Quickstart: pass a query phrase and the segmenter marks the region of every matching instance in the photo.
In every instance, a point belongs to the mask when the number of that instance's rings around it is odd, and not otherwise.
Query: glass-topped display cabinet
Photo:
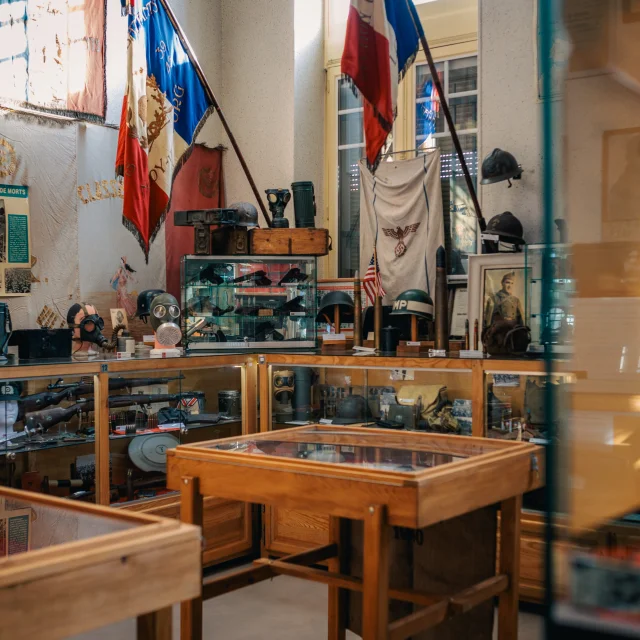
[[[549,290],[550,296],[549,320],[543,332],[542,325],[542,302],[544,245],[525,245],[525,271],[527,279],[525,294],[525,309],[526,323],[531,330],[531,342],[527,351],[534,353],[542,353],[547,347],[552,353],[565,354],[570,352],[573,336],[574,317],[571,307],[571,300],[575,290],[575,283],[571,271],[571,250],[569,244],[555,244],[551,246],[548,256],[553,287]]]
[[[236,350],[240,348],[312,348],[316,347],[317,269],[316,257],[310,256],[231,256],[219,257],[185,256],[181,264],[182,304],[184,321],[185,345],[188,351],[205,351]]]
[[[465,367],[441,369],[433,362],[425,368],[395,368],[371,365],[363,362],[362,366],[340,367],[306,364],[297,365],[297,361],[304,361],[304,356],[296,356],[296,364],[274,364],[271,371],[269,429],[281,429],[308,422],[317,422],[336,425],[367,424],[391,429],[467,435],[472,434],[472,378],[470,369]]]
[[[11,369],[6,369],[7,378],[0,381],[0,482],[4,487],[17,488],[89,502],[96,502],[95,422],[93,418],[95,410],[94,377],[71,375],[60,378],[56,376],[25,378],[21,372],[11,377]]]
[[[179,494],[166,490],[166,452],[177,445],[227,437],[241,436],[254,430],[257,410],[255,362],[245,355],[219,354],[209,356],[155,360],[111,360],[60,365],[43,363],[27,366],[5,366],[5,379],[0,382],[0,485],[73,500],[115,506],[122,509],[170,517],[179,517]],[[250,505],[211,499],[206,504],[204,563],[209,564],[250,553],[254,544],[252,531],[253,513]],[[43,371],[53,371],[57,375],[42,375]]]

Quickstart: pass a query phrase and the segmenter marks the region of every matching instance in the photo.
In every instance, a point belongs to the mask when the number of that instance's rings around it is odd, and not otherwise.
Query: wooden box
[[[323,256],[328,254],[330,249],[328,230],[311,228],[277,229],[251,229],[249,233],[250,254],[257,255],[304,255]]]
[[[222,227],[211,231],[211,255],[247,255],[249,247],[248,229],[240,227]]]

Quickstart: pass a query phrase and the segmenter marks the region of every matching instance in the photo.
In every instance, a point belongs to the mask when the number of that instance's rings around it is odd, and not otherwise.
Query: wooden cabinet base
[[[263,515],[264,525],[263,555],[279,556],[297,553],[329,543],[329,518],[318,514],[272,507],[267,507]],[[537,604],[542,603],[544,595],[544,555],[545,551],[544,534],[544,523],[542,514],[523,511],[521,516],[520,565],[520,600]]]
[[[203,553],[203,566],[206,567],[250,554],[254,551],[253,546],[251,505],[244,503],[208,497],[204,499],[203,526],[203,534],[205,542]],[[176,494],[161,498],[140,501],[121,507],[128,510],[176,519],[180,519],[180,496]]]

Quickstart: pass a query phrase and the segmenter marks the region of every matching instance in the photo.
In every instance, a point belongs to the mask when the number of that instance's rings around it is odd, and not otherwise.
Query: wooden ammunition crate
[[[250,229],[250,254],[255,255],[307,255],[322,256],[327,255],[330,249],[328,230],[311,228],[275,229]]]

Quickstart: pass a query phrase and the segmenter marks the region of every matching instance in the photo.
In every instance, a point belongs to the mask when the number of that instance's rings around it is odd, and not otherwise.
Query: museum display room
[[[637,303],[638,295],[637,192],[640,5],[630,0],[83,0],[0,1],[0,493],[0,638],[250,638],[477,639],[634,637],[640,630],[640,574]]]

